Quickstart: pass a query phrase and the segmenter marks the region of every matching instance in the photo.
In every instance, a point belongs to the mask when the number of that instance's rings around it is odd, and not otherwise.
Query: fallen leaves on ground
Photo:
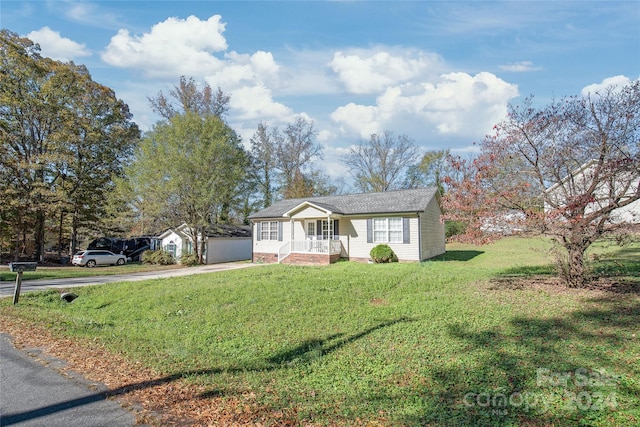
[[[116,399],[136,413],[136,423],[157,426],[264,426],[270,425],[287,426],[296,426],[300,424],[295,417],[295,410],[283,411],[273,411],[255,401],[253,394],[247,393],[237,396],[213,396],[203,387],[187,383],[180,378],[171,376],[165,376],[145,367],[139,362],[128,361],[121,355],[107,351],[100,343],[55,336],[51,331],[20,319],[4,316],[0,318],[0,330],[10,335],[16,348],[37,348],[48,355],[67,361],[67,366],[60,371],[76,371],[90,381],[104,384],[109,389],[105,393],[106,397]]]

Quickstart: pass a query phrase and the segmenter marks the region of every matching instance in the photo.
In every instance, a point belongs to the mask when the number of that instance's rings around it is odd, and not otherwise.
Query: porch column
[[[294,233],[294,229],[295,229],[294,225],[294,221],[293,217],[290,217],[290,241],[294,241],[295,240]]]

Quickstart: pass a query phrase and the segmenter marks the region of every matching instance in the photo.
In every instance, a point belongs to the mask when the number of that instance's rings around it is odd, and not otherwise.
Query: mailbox
[[[36,271],[37,266],[37,262],[13,262],[9,264],[10,270],[12,272],[16,272],[18,273],[28,271]]]

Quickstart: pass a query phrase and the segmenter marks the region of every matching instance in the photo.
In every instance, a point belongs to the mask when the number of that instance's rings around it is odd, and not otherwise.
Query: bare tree
[[[364,192],[377,192],[393,190],[401,187],[406,169],[417,161],[419,152],[413,141],[406,135],[395,136],[393,132],[386,130],[382,135],[372,134],[368,142],[361,142],[355,147],[351,148],[343,163],[349,168],[349,172],[355,180],[355,187]]]
[[[623,87],[610,87],[601,92],[584,97],[572,97],[553,102],[542,108],[535,108],[529,98],[522,107],[511,107],[508,119],[496,127],[496,134],[482,143],[480,156],[472,162],[458,162],[454,165],[460,170],[466,170],[465,179],[451,183],[454,189],[445,197],[449,218],[464,220],[469,224],[468,231],[479,237],[490,223],[516,221],[520,227],[548,234],[563,248],[564,254],[559,260],[560,272],[570,286],[582,286],[588,277],[584,262],[585,252],[592,243],[604,236],[628,231],[628,224],[615,213],[628,208],[640,198],[640,80]],[[626,220],[640,222],[640,213],[636,212],[637,217]],[[515,215],[507,213],[521,212]]]
[[[282,191],[285,192],[294,185],[294,181],[307,171],[311,171],[314,165],[313,160],[322,158],[322,148],[319,144],[315,142],[316,131],[313,124],[302,117],[298,117],[293,123],[288,124],[282,134],[282,138],[278,140],[275,147],[276,151],[278,168],[280,172]]]
[[[197,114],[201,116],[213,115],[223,119],[228,111],[229,107],[230,96],[223,92],[219,87],[215,93],[207,83],[200,89],[193,78],[188,78],[181,76],[178,86],[171,90],[168,98],[161,90],[155,98],[149,97],[148,99],[154,111],[159,114],[162,118],[168,120],[178,114],[189,112]]]

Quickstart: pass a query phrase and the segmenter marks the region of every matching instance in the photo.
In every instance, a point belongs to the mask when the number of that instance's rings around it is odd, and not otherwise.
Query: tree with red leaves
[[[446,219],[462,221],[467,224],[466,232],[460,239],[484,244],[502,235],[505,231],[547,234],[563,249],[558,260],[559,271],[570,287],[582,287],[588,278],[584,254],[591,244],[605,236],[628,233],[632,225],[640,222],[640,81],[635,81],[623,87],[611,86],[598,93],[555,100],[546,106],[537,109],[529,97],[520,107],[511,106],[507,119],[494,127],[494,134],[482,141],[480,154],[474,160],[450,159],[460,178],[445,180],[450,190],[444,197]]]

